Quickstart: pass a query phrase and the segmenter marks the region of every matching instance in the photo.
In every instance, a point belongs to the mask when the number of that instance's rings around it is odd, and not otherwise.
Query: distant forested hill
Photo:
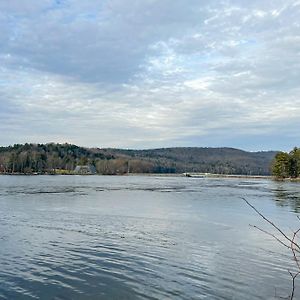
[[[202,172],[226,174],[269,175],[271,162],[277,152],[272,151],[266,152],[248,152],[236,149],[230,148],[168,148],[144,150],[135,150],[88,148],[79,147],[75,145],[50,143],[48,144],[31,144],[17,145],[6,147],[0,147],[0,172],[5,173],[54,173],[58,170],[67,170],[72,171],[78,165],[93,164],[99,174],[123,174],[128,172],[135,173],[172,173],[195,172]]]
[[[231,148],[192,148],[180,147],[178,148],[168,148],[145,150],[131,150],[109,149],[103,149],[104,153],[117,157],[121,157],[130,161],[130,166],[138,172],[138,163],[140,160],[143,164],[147,164],[151,171],[150,172],[164,173],[201,172],[225,174],[235,174],[270,175],[270,166],[273,159],[277,152],[273,151],[263,152],[248,152]]]

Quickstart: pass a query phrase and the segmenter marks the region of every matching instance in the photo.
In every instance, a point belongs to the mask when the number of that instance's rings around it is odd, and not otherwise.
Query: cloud
[[[55,1],[45,0],[37,2],[32,0],[23,2],[15,1],[0,2],[0,115],[2,119],[0,130],[9,134],[3,135],[2,144],[31,141],[39,142],[66,141],[88,146],[134,147],[187,146],[236,146],[249,149],[292,148],[300,136],[295,128],[299,128],[300,98],[300,42],[300,6],[294,1],[246,1],[242,0],[220,1],[200,1],[166,0],[127,1],[121,0],[93,1],[65,0]],[[282,137],[286,144],[274,141]],[[247,137],[251,138],[252,144],[246,143]]]

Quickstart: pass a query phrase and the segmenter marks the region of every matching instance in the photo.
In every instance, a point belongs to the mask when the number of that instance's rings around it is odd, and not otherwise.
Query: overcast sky
[[[67,142],[85,146],[135,148],[150,148],[176,146],[227,146],[250,150],[289,150],[300,143],[300,1],[296,0],[206,0],[29,0],[0,0],[0,145],[29,142]]]

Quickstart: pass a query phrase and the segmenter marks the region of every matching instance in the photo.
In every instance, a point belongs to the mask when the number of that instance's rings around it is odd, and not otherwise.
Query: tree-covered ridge
[[[111,154],[115,156],[122,156],[157,164],[158,172],[160,168],[166,169],[170,172],[180,173],[187,172],[202,172],[207,173],[230,174],[263,175],[270,175],[270,164],[276,153],[275,151],[259,152],[248,152],[237,149],[222,147],[224,148],[176,147],[174,148],[166,148],[143,150],[131,150],[109,149]]]
[[[73,170],[79,164],[95,164],[98,160],[111,159],[114,157],[100,153],[93,152],[92,150],[69,144],[60,144],[50,143],[48,144],[15,144],[14,146],[0,147],[0,171],[7,173],[50,173],[58,169],[69,170]]]
[[[123,174],[128,172],[133,173],[170,173],[199,172],[225,174],[268,175],[269,175],[271,162],[277,152],[248,152],[231,148],[188,148],[184,147],[180,148],[167,148],[143,150],[136,150],[88,148],[79,147],[75,145],[49,143],[51,144],[31,144],[17,145],[6,147],[0,147],[0,172],[5,173],[23,173],[27,174],[36,173],[46,174],[59,173],[71,173],[77,165],[94,165],[98,174]]]
[[[272,165],[272,174],[278,178],[296,178],[300,177],[300,149],[296,147],[289,153],[283,152],[278,152],[276,155]]]

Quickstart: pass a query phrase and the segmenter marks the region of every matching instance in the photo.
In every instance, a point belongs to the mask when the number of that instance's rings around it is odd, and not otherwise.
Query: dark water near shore
[[[287,269],[293,269],[293,262],[289,252],[269,237],[248,226],[254,224],[272,231],[239,197],[244,197],[289,233],[300,225],[296,217],[300,207],[300,183],[278,183],[267,180],[235,179],[202,179],[177,177],[127,176],[120,177],[88,176],[0,176],[0,299],[205,299],[275,299],[275,295],[284,297],[289,294],[291,283]]]

